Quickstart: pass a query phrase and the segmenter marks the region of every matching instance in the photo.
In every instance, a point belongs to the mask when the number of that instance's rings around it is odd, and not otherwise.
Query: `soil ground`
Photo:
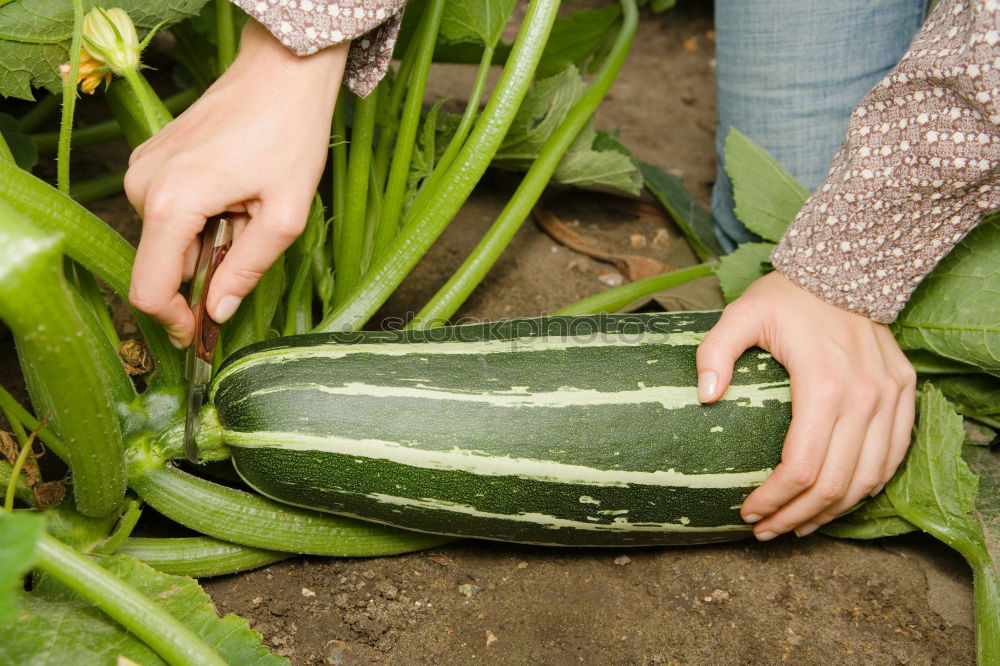
[[[297,665],[422,664],[966,664],[974,663],[972,599],[969,570],[955,553],[923,535],[854,543],[815,536],[800,540],[790,536],[771,542],[664,549],[555,550],[466,540],[429,552],[390,558],[348,560],[300,557],[249,573],[202,581],[220,611],[243,614],[271,647]],[[635,48],[597,119],[600,129],[619,129],[621,141],[639,157],[680,175],[694,196],[706,204],[714,174],[714,94],[710,4],[690,2],[659,17],[644,12]],[[459,315],[494,318],[538,315],[607,288],[608,267],[558,246],[529,222]],[[513,174],[490,174],[452,226],[382,312],[401,316],[425,302],[487,229],[518,181]],[[610,249],[629,252],[633,233],[654,239],[660,223],[583,204],[570,211],[580,233]],[[92,209],[136,241],[139,221],[122,195],[92,204]],[[466,67],[436,67],[429,96],[461,98],[472,73]],[[88,161],[74,165],[81,176],[121,167],[123,148],[85,152]],[[16,384],[16,361],[9,339],[0,343],[0,382]],[[675,232],[642,252],[666,257]]]

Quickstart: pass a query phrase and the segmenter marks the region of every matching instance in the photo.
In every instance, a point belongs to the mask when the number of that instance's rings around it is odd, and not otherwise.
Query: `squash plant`
[[[190,46],[187,77],[203,87],[232,60],[239,19],[229,2],[121,0],[121,9],[93,9],[90,1],[21,0],[0,4],[0,94],[30,98],[32,85],[62,90],[61,128],[57,138],[57,188],[18,165],[22,138],[56,109],[51,96],[18,120],[0,143],[0,318],[12,333],[31,400],[30,410],[0,388],[0,406],[14,434],[0,463],[0,488],[7,491],[0,517],[0,623],[14,639],[0,646],[3,663],[43,663],[53,642],[86,663],[124,657],[139,663],[282,663],[238,617],[217,618],[196,583],[180,575],[216,575],[267,564],[296,553],[345,556],[388,555],[439,545],[447,539],[287,506],[174,466],[181,453],[183,390],[182,355],[170,345],[159,325],[133,311],[154,368],[137,383],[126,373],[103,287],[125,301],[135,249],[73,199],[120,187],[120,173],[87,190],[69,186],[70,148],[122,134],[133,146],[155,133],[172,115],[138,70],[140,44],[126,14],[149,36],[154,28],[175,24],[175,37]],[[515,168],[530,169],[502,223],[517,228],[562,164],[574,181],[603,185],[605,173],[634,193],[640,181],[637,167],[612,137],[593,131],[591,117],[622,65],[636,28],[635,2],[557,19],[558,0],[533,0],[512,44],[499,41],[515,1],[430,0],[411,4],[398,46],[400,65],[367,100],[345,93],[333,120],[333,190],[326,202],[317,194],[305,233],[268,274],[221,334],[224,354],[273,335],[309,331],[319,318],[323,327],[361,327],[444,229],[498,153],[522,149]],[[465,112],[456,117],[422,108],[428,73],[433,60],[469,57],[478,58],[479,70]],[[94,90],[107,69],[120,76],[104,93],[117,122],[73,133],[77,76]],[[141,513],[140,500],[202,536],[159,539],[130,537]],[[44,482],[35,458],[42,445],[70,469],[69,496],[58,506],[39,491]],[[202,464],[227,458],[208,406],[199,435]],[[494,63],[502,65],[499,81],[480,111],[487,74]],[[135,60],[122,64],[112,59],[116,48],[134,49]],[[27,571],[33,570],[30,593],[16,593]],[[594,70],[592,82],[584,84],[580,67]],[[20,59],[35,63],[28,72],[13,65]],[[185,92],[173,110],[192,100]]]

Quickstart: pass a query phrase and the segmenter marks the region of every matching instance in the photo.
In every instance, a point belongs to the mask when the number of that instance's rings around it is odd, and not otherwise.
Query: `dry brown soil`
[[[917,536],[853,543],[814,535],[803,540],[785,536],[774,542],[663,549],[554,550],[465,540],[432,552],[390,558],[349,560],[300,557],[253,572],[203,582],[220,610],[244,615],[272,647],[298,665],[417,664],[968,664],[974,661],[970,573],[959,557],[930,538]],[[706,203],[714,173],[713,136],[714,118],[710,3],[689,2],[658,18],[644,13],[635,49],[597,118],[601,129],[619,128],[622,141],[640,158],[678,173],[698,199]],[[529,222],[460,314],[491,318],[538,315],[606,288],[597,275],[609,267],[559,247]],[[400,315],[419,307],[454,269],[491,222],[517,184],[517,175],[490,174],[463,212],[382,313]],[[575,230],[610,249],[630,251],[629,236],[639,232],[651,240],[661,227],[657,221],[609,212],[606,206],[584,206],[566,217],[581,220]],[[472,73],[465,67],[436,67],[429,96],[461,98]],[[135,241],[139,221],[122,196],[95,203],[93,209]],[[119,146],[75,164],[80,176],[120,164],[125,152]],[[0,343],[0,363],[6,383],[11,385],[16,361],[8,341]],[[668,251],[650,246],[644,253],[664,256]]]

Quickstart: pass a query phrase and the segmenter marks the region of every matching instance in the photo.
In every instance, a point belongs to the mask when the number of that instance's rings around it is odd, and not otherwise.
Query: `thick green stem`
[[[99,609],[118,622],[130,632],[148,645],[172,666],[190,666],[195,663],[201,666],[227,666],[225,661],[195,633],[183,625],[173,616],[134,588],[90,560],[47,534],[42,534],[37,544],[37,566],[53,578],[90,601]]]
[[[556,311],[553,315],[568,315],[593,314],[617,311],[635,301],[656,292],[677,286],[686,282],[713,274],[717,267],[716,263],[706,263],[680,269],[623,285],[581,300]]]
[[[372,144],[376,112],[380,88],[376,88],[367,98],[356,98],[354,121],[351,135],[345,198],[345,211],[342,220],[334,219],[335,236],[338,241],[335,247],[335,269],[334,302],[339,304],[350,294],[357,284],[360,277],[372,152]],[[339,221],[340,229],[336,230]]]
[[[70,196],[79,203],[87,203],[121,193],[123,189],[125,170],[120,170],[90,179],[73,183],[70,188]]]
[[[161,466],[144,460],[130,465],[130,484],[148,504],[167,517],[198,532],[226,541],[276,551],[338,556],[370,556],[395,554],[433,547],[450,540],[443,537],[411,532],[281,504],[256,495],[222,486],[186,473],[171,466]]]
[[[62,234],[67,254],[102,281],[123,300],[127,300],[132,265],[136,250],[116,232],[82,206],[26,171],[0,161],[0,200],[12,207],[43,230]],[[136,319],[145,341],[156,362],[156,369],[150,381],[168,384],[183,382],[181,355],[170,343],[162,326],[137,311]]]
[[[400,284],[456,214],[482,176],[499,147],[526,94],[545,46],[560,4],[557,0],[532,0],[506,66],[501,74],[497,86],[475,128],[450,169],[433,192],[428,193],[428,203],[419,209],[411,208],[404,218],[404,227],[383,254],[376,258],[363,283],[321,323],[318,331],[357,330],[370,318]]]
[[[464,144],[478,114],[481,101],[486,86],[495,48],[490,46],[484,49],[483,55],[469,99],[459,125],[430,175],[421,187],[413,206],[420,207],[426,203],[426,193],[435,189],[440,180],[450,167],[459,151]]]
[[[126,490],[122,440],[111,388],[99,360],[98,340],[83,333],[87,329],[74,297],[64,279],[62,246],[59,237],[44,233],[7,205],[0,205],[0,316],[13,332],[20,357],[29,364],[38,389],[45,392],[43,403],[49,407],[53,424],[67,445],[77,508],[86,516],[108,515],[120,502]]]
[[[294,556],[294,554],[256,548],[230,543],[209,537],[153,538],[129,537],[116,553],[134,557],[165,573],[200,578],[232,574],[265,566]]]
[[[981,666],[995,666],[1000,664],[1000,575],[995,564],[987,557],[984,562],[977,566],[973,565],[976,632],[977,663]]]
[[[380,215],[376,229],[372,257],[377,258],[382,255],[397,233],[409,176],[412,158],[429,71],[445,4],[445,0],[430,0],[423,13],[417,39],[419,43],[414,59],[413,71],[397,136]]]
[[[396,110],[401,107],[403,99],[414,64],[416,50],[419,44],[419,39],[411,39],[403,56],[400,61],[400,65],[390,88],[389,101],[383,108],[382,120],[387,122],[381,126],[374,160],[375,170],[378,179],[380,190],[384,188],[399,121]]]
[[[625,61],[638,25],[638,13],[634,0],[622,0],[623,20],[619,33],[598,74],[581,98],[547,140],[520,185],[486,235],[459,268],[417,315],[410,325],[418,328],[428,324],[439,325],[458,310],[496,262],[537,202],[563,157],[579,133],[589,121],[612,85]]]
[[[336,250],[340,242],[339,236],[342,228],[346,207],[348,150],[348,144],[345,114],[343,107],[343,93],[338,98],[333,115],[332,126],[331,150],[332,186],[331,208],[332,212],[332,249],[331,256],[335,256]]]
[[[219,76],[233,63],[236,52],[236,34],[234,20],[233,4],[229,0],[215,0],[216,31],[217,45],[217,57],[219,65]]]
[[[126,69],[121,74],[130,87],[136,103],[141,111],[142,128],[149,138],[158,132],[165,124],[171,120],[169,113],[146,79],[136,69]],[[127,139],[130,133],[124,127]],[[132,146],[138,145],[129,141]]]
[[[72,0],[74,21],[73,34],[70,47],[70,72],[63,77],[62,92],[63,105],[59,135],[57,165],[57,185],[60,192],[69,193],[70,181],[69,171],[70,167],[70,146],[76,99],[76,88],[80,62],[83,24],[83,5],[82,0]]]
[[[123,135],[123,129],[116,120],[108,120],[92,125],[74,129],[71,144],[72,148],[82,148],[105,142]],[[164,107],[170,115],[176,115],[183,111],[197,99],[201,91],[192,86],[163,100]],[[31,134],[32,139],[36,145],[39,153],[43,155],[51,153],[57,149],[58,139],[58,132]]]

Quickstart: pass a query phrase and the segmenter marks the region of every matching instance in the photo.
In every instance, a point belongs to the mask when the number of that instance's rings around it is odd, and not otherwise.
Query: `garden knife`
[[[232,244],[233,230],[232,222],[228,217],[217,215],[208,219],[202,234],[201,245],[194,276],[190,288],[189,303],[195,319],[195,332],[192,346],[187,349],[185,373],[188,384],[186,415],[184,437],[184,450],[186,458],[192,462],[197,462],[198,454],[196,435],[200,425],[200,411],[204,398],[207,384],[211,377],[213,359],[218,338],[219,326],[207,313],[205,302],[213,276]]]

